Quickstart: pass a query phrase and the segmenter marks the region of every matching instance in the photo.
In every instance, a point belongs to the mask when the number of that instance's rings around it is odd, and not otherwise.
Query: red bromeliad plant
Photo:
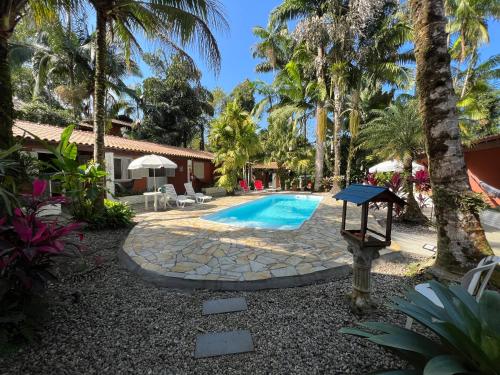
[[[15,326],[27,319],[29,315],[26,310],[27,306],[32,305],[33,296],[39,296],[44,289],[48,280],[54,278],[49,269],[51,265],[51,258],[58,255],[66,254],[70,246],[79,250],[78,246],[65,237],[73,233],[82,226],[78,223],[73,223],[66,225],[59,224],[56,220],[48,221],[43,221],[39,215],[48,204],[61,203],[65,198],[55,198],[45,199],[43,195],[47,187],[47,182],[36,179],[33,184],[32,194],[22,196],[23,208],[14,208],[12,217],[4,217],[0,219],[0,345],[3,336],[11,336],[16,330]]]
[[[418,170],[413,177],[413,182],[414,182],[416,186],[416,190],[419,192],[427,192],[431,190],[430,179],[429,174],[427,170]]]

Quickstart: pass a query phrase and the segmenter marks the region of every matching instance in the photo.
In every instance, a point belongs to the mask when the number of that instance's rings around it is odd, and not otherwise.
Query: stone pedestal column
[[[374,304],[371,300],[370,296],[371,290],[371,274],[372,260],[379,258],[379,251],[382,247],[378,248],[370,247],[361,249],[359,245],[352,243],[348,244],[348,251],[353,254],[353,279],[352,306],[353,311],[357,313],[363,313],[374,308]]]

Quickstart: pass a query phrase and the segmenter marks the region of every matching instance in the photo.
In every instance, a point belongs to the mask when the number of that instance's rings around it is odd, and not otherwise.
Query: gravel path
[[[156,288],[143,282],[123,268],[116,260],[116,254],[128,231],[123,230],[88,233],[85,240],[88,245],[85,268],[81,260],[65,262],[61,272],[61,282],[50,286],[52,319],[43,327],[39,343],[25,348],[9,358],[0,359],[0,374],[267,374],[360,374],[385,367],[402,365],[397,359],[377,346],[356,338],[337,333],[341,327],[353,325],[360,320],[351,314],[346,296],[351,286],[350,278],[307,287],[251,292],[236,292],[228,293],[202,291],[186,292]],[[253,336],[256,352],[245,354],[197,360],[193,358],[196,334],[227,330],[249,329]],[[378,264],[374,270],[374,297],[383,302],[414,284],[417,280],[404,277],[405,265],[419,258],[407,258],[403,261]],[[202,303],[206,298],[244,296],[248,303],[248,310],[244,312],[206,317],[201,316]],[[403,324],[405,318],[382,306],[378,311],[366,319],[389,321]]]

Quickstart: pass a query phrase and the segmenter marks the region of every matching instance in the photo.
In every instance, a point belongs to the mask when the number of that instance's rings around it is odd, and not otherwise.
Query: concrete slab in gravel
[[[236,312],[243,311],[247,310],[247,304],[245,298],[229,298],[225,299],[217,299],[205,301],[203,304],[203,315],[219,314],[221,313]]]
[[[236,331],[221,332],[213,333],[209,333],[197,336],[196,343],[195,358],[202,358],[241,353],[250,352],[254,351],[253,341],[250,332],[247,330],[240,330]]]

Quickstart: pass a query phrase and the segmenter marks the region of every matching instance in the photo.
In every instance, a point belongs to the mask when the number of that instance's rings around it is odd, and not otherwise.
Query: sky
[[[210,89],[221,87],[228,94],[236,85],[248,78],[252,80],[259,79],[271,82],[272,74],[256,74],[254,69],[259,60],[252,58],[252,46],[259,40],[251,33],[254,26],[266,26],[270,11],[280,4],[282,0],[221,0],[230,29],[224,33],[216,32],[215,34],[222,56],[222,64],[220,72],[217,76],[192,49],[188,51],[196,62],[203,75],[202,84]],[[485,59],[495,54],[500,54],[500,22],[493,21],[489,23],[490,43],[482,47],[480,51],[481,58]],[[147,66],[141,61],[141,69],[145,78],[153,74]],[[145,42],[145,49],[152,51],[160,46],[154,43]],[[137,82],[136,78],[129,83]]]
[[[222,63],[220,73],[216,76],[209,66],[197,55],[195,50],[188,49],[190,54],[195,60],[203,75],[202,80],[203,85],[210,89],[221,87],[228,94],[239,83],[248,78],[252,80],[259,79],[270,80],[271,74],[257,74],[254,70],[258,60],[252,58],[252,46],[257,42],[257,38],[253,36],[252,29],[256,26],[266,26],[270,11],[280,4],[281,0],[222,0],[223,6],[229,26],[229,30],[225,32],[216,32],[215,34],[222,56]],[[153,74],[145,63],[140,62],[143,78]],[[145,42],[148,44],[145,49],[152,51],[160,45]],[[137,79],[132,79],[130,83],[137,82]]]

